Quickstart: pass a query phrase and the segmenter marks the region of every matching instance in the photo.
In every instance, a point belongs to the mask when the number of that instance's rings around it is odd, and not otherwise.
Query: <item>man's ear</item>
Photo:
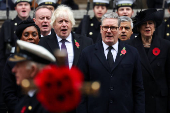
[[[33,20],[35,23],[36,25],[36,19],[34,17]]]
[[[34,64],[32,65],[30,71],[31,69],[30,77],[33,78],[35,77],[39,70],[36,64]]]
[[[100,33],[102,33],[102,25],[100,25]]]

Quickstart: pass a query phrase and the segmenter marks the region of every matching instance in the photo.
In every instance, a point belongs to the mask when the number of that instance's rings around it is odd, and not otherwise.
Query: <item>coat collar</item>
[[[151,41],[151,46],[147,55],[143,46],[142,39],[141,41],[141,37],[139,34],[138,37],[133,40],[133,42],[132,42],[139,52],[140,57],[141,59],[141,63],[144,67],[151,75],[154,79],[155,78],[150,64],[154,61],[157,56],[156,57],[153,53],[153,49],[155,48],[159,48],[160,50],[160,44],[159,37],[156,36],[154,32],[152,42]]]
[[[80,54],[82,49],[83,49],[82,44],[83,46],[82,42],[83,43],[81,38],[79,37],[81,36],[74,33],[72,33],[72,41],[74,54],[73,65],[76,65],[78,61],[79,57]],[[57,38],[55,33],[52,33],[51,36],[48,37],[48,41],[47,42],[52,51],[55,49],[59,49],[59,46]],[[77,47],[75,43],[77,43],[81,46]]]
[[[104,50],[103,52],[104,49],[103,48],[102,41],[99,41],[97,44],[96,42],[95,49],[95,54],[106,69],[110,72],[112,72],[118,65],[125,55],[119,55],[121,54],[121,50],[122,50],[124,46],[126,48],[124,44],[124,43],[119,40],[117,41],[119,41],[118,50],[117,56],[114,64],[112,69],[111,70],[107,62],[106,58],[104,54]]]

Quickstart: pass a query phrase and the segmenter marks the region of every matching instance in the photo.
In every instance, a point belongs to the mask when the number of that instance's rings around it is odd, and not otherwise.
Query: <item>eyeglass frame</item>
[[[113,32],[117,31],[119,27],[113,26],[100,26],[102,27],[102,30],[106,32],[107,31],[108,31],[109,28],[111,32],[112,30]],[[107,29],[108,30],[104,30],[103,28],[105,27],[109,27]],[[110,27],[114,27],[114,31],[113,28]],[[105,29],[106,29],[106,28],[105,28]]]

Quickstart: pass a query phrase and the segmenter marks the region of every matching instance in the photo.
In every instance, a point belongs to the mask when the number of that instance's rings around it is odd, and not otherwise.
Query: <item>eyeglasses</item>
[[[104,31],[108,31],[109,27],[111,31],[118,31],[116,30],[120,27],[112,26],[108,27],[110,26],[102,26],[102,30]]]
[[[124,27],[122,26],[118,29],[123,30],[123,28],[127,31],[131,30],[130,29],[130,27]]]

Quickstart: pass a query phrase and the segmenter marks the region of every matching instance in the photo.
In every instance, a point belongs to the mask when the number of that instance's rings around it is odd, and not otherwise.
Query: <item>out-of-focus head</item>
[[[134,19],[134,23],[135,27],[134,28],[138,30],[141,34],[141,35],[148,36],[152,36],[155,30],[155,28],[159,26],[162,22],[164,17],[163,14],[163,10],[156,11],[158,10],[155,9],[146,9],[148,10],[141,11],[136,15]]]
[[[40,31],[39,27],[35,24],[33,20],[26,20],[24,21],[23,21],[18,25],[16,30],[16,34],[18,38],[19,39],[24,41],[29,42],[36,44],[38,44],[39,41],[41,37]]]
[[[34,44],[20,40],[17,40],[16,50],[15,54],[8,59],[11,62],[16,62],[16,65],[13,67],[12,72],[15,73],[16,79],[16,83],[19,85],[21,85],[22,80],[27,79],[31,79],[35,77],[35,76],[39,71],[42,68],[46,65],[56,61],[55,57],[46,49],[44,47]]]
[[[31,4],[32,0],[12,0],[15,5],[15,10],[17,11],[18,17],[22,19],[23,20],[27,19],[29,16],[31,9]]]
[[[55,11],[53,12],[51,20],[51,25],[54,29],[55,33],[61,38],[63,39],[67,38],[70,34],[73,26],[75,25],[75,21],[72,10],[71,9],[71,8],[65,5],[59,5]]]
[[[37,7],[34,13],[34,18],[33,19],[36,25],[38,25],[38,26],[40,29],[41,33],[43,36],[47,36],[51,31],[51,25],[50,24],[51,20],[52,12],[48,7],[43,5],[44,6],[41,6]]]
[[[119,39],[123,41],[130,39],[130,38],[133,33],[132,28],[133,30],[133,23],[131,18],[126,16],[121,16],[120,19],[121,21],[119,29],[120,30]]]
[[[44,5],[48,7],[52,12],[54,11],[57,5],[56,2],[57,4],[58,0],[37,0],[38,7],[39,6],[40,6]]]
[[[119,16],[125,16],[132,17],[133,13],[134,13],[133,9],[134,3],[136,0],[116,0],[116,4],[117,12]]]
[[[102,37],[102,41],[106,44],[110,46],[113,45],[118,41],[119,33],[120,20],[118,14],[114,12],[110,12],[112,13],[107,13],[103,15],[101,20],[102,22],[101,26],[100,27],[100,32]]]
[[[94,14],[97,19],[101,19],[101,18],[107,11],[108,5],[109,7],[109,1],[111,0],[93,0],[93,8]]]

